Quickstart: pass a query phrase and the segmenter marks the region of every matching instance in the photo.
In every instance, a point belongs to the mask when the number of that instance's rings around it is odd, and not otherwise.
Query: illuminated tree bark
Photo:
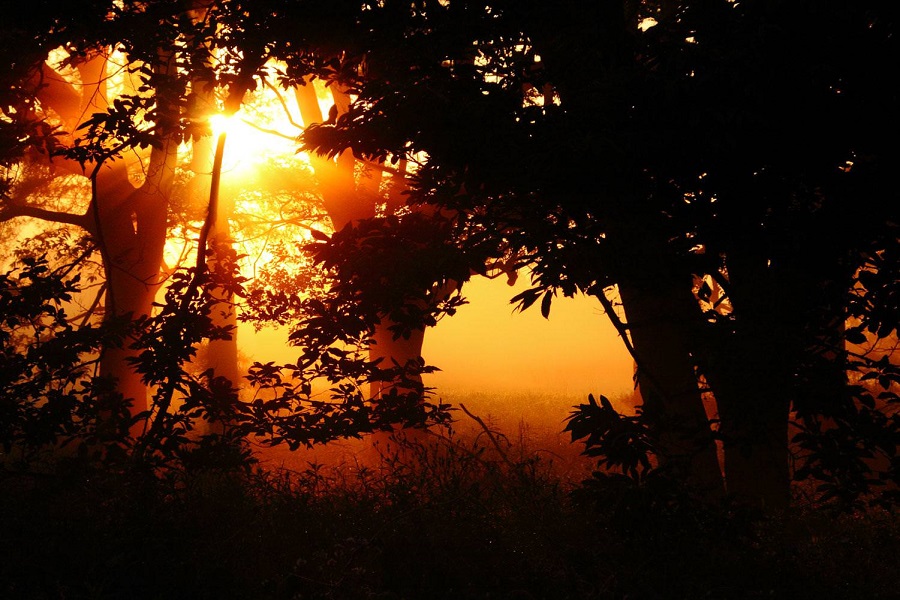
[[[319,188],[325,208],[331,218],[334,230],[338,231],[359,221],[375,217],[377,205],[383,203],[386,210],[396,209],[403,205],[397,177],[392,178],[388,197],[380,192],[382,172],[356,159],[348,148],[342,152],[334,159],[313,154],[310,159],[319,182]],[[408,338],[395,336],[390,328],[395,324],[387,315],[383,315],[371,334],[372,344],[369,349],[370,361],[381,360],[381,365],[389,369],[394,363],[402,365],[421,356],[425,332],[423,328],[414,330]],[[324,122],[313,81],[306,85],[297,87],[296,96],[304,125]],[[330,86],[334,106],[330,119],[337,119],[349,109],[350,98],[336,83]],[[373,398],[379,397],[392,386],[386,383],[376,383],[371,386],[370,393]],[[416,260],[415,248],[410,248],[409,260]],[[401,163],[398,170],[402,174],[406,164]]]
[[[98,238],[106,266],[108,286],[108,320],[123,317],[134,319],[150,314],[152,303],[162,282],[160,274],[167,229],[167,209],[174,171],[175,143],[170,143],[168,147],[151,153],[150,168],[144,183],[123,197],[99,192],[95,199],[94,211],[97,216]],[[134,398],[134,412],[147,409],[146,386],[128,361],[137,354],[131,347],[131,339],[126,339],[124,346],[106,348],[100,368],[102,373],[116,380],[118,390],[126,398]]]
[[[234,212],[234,199],[231,193],[221,192],[222,156],[216,155],[226,150],[227,142],[225,138],[216,140],[215,131],[213,135],[193,141],[191,165],[193,175],[189,185],[189,202],[207,206],[208,232],[205,268],[211,272],[221,271],[223,275],[230,274],[236,257],[231,222]],[[237,309],[233,290],[216,287],[209,292],[215,301],[210,316],[212,327],[230,330],[229,339],[210,339],[198,365],[204,369],[211,369],[214,377],[221,377],[227,380],[230,388],[238,388],[243,378],[239,366]],[[216,100],[212,91],[203,91],[202,82],[196,82],[194,95],[201,116],[207,118],[215,114]],[[225,423],[220,421],[215,414],[211,419],[200,426],[211,432],[221,433]],[[227,132],[223,131],[217,134],[227,136]]]
[[[152,150],[140,186],[131,184],[125,160],[116,160],[101,164],[88,163],[83,167],[72,161],[55,158],[51,167],[70,173],[84,174],[92,179],[93,191],[89,210],[81,215],[39,213],[26,205],[14,206],[5,212],[8,219],[19,214],[39,216],[48,220],[78,224],[92,235],[101,252],[107,277],[107,297],[105,317],[110,322],[125,318],[135,319],[150,313],[152,302],[161,283],[160,270],[166,238],[168,199],[172,189],[177,144],[163,137],[163,146]],[[105,110],[108,105],[106,56],[98,55],[78,65],[81,78],[80,92],[46,65],[36,79],[36,96],[44,106],[53,110],[62,119],[64,131],[74,131],[84,117]],[[134,399],[133,412],[147,409],[146,386],[128,361],[136,355],[127,338],[124,345],[105,347],[101,361],[101,374],[116,381],[116,389],[126,398]],[[165,70],[169,67],[164,58],[155,68]]]

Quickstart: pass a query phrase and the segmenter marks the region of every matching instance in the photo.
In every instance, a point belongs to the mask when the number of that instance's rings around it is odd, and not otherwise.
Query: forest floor
[[[493,406],[485,397],[462,400],[486,427],[462,413],[454,430],[383,444],[374,461],[357,459],[365,444],[346,444],[318,454],[263,453],[259,464],[251,470],[182,472],[163,479],[72,469],[41,476],[4,476],[0,481],[0,599],[204,599],[209,598],[363,600],[609,599],[898,598],[897,559],[900,554],[900,519],[879,509],[853,515],[836,515],[807,505],[798,489],[798,508],[786,516],[762,518],[727,507],[707,508],[674,490],[634,485],[624,479],[591,478],[592,464],[561,433],[560,420],[534,422],[504,414],[505,401]],[[532,397],[534,415],[555,412]]]

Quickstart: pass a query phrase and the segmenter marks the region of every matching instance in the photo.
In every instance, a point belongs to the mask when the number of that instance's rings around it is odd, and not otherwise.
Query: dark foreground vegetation
[[[334,468],[311,464],[302,471],[186,467],[163,478],[105,470],[73,459],[42,475],[15,476],[7,472],[0,484],[0,593],[5,598],[89,599],[118,598],[366,599],[371,598],[479,599],[498,598],[896,598],[896,559],[900,546],[897,516],[871,509],[863,516],[825,514],[803,508],[802,490],[797,490],[798,507],[784,517],[765,517],[723,507],[704,506],[651,478],[639,486],[630,480],[599,476],[580,486],[567,485],[551,462],[511,450],[501,456],[486,437],[450,435],[427,443],[409,443],[373,468]]]

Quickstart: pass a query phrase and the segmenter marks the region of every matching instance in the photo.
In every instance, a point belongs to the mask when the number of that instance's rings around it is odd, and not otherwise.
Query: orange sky
[[[521,277],[513,288],[503,278],[492,280],[476,276],[462,291],[471,303],[462,307],[457,315],[442,322],[426,335],[423,353],[427,361],[441,368],[442,372],[433,376],[428,383],[440,388],[480,391],[527,391],[582,395],[602,393],[608,395],[629,392],[632,386],[632,361],[596,300],[585,298],[555,298],[549,319],[544,319],[536,305],[522,313],[514,311],[508,299],[528,287],[527,277]]]
[[[464,296],[470,301],[451,318],[446,318],[426,334],[423,354],[427,362],[440,368],[441,372],[430,376],[425,382],[441,391],[463,392],[522,392],[585,397],[589,393],[611,396],[630,393],[632,386],[632,361],[596,300],[584,298],[555,298],[549,320],[543,318],[536,305],[523,313],[514,312],[509,298],[527,288],[527,277],[521,277],[514,287],[507,286],[504,278],[492,280],[476,276],[464,289]],[[286,346],[284,332],[266,331],[256,333],[244,326],[239,333],[239,343],[244,353],[254,361],[288,361],[296,359],[297,350]]]
[[[589,393],[607,395],[621,411],[633,410],[626,398],[632,391],[633,362],[597,302],[587,298],[559,298],[554,301],[549,320],[542,318],[536,305],[524,313],[514,313],[508,299],[527,287],[527,277],[521,277],[515,288],[507,285],[504,279],[490,280],[476,276],[463,290],[470,303],[426,333],[423,353],[427,362],[443,369],[426,379],[426,384],[435,387],[435,397],[458,407],[461,403],[513,442],[524,435],[529,449],[546,454],[560,472],[575,481],[589,474],[593,464],[579,455],[583,446],[571,443],[563,430],[574,405],[584,403]],[[363,443],[343,440],[312,450],[291,453],[283,449],[266,451],[264,460],[293,468],[306,468],[307,461],[328,464],[353,463]],[[286,331],[265,330],[256,334],[251,327],[242,326],[238,341],[248,359],[264,361],[295,361],[299,350],[286,346]],[[456,430],[479,429],[460,411],[454,413]]]

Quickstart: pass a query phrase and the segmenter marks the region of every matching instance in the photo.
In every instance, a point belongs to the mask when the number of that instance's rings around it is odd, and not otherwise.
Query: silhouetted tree
[[[609,306],[606,291],[617,285],[627,319],[621,326],[633,346],[644,403],[640,419],[661,467],[712,495],[720,485],[712,438],[718,435],[725,445],[725,482],[728,492],[753,505],[779,509],[789,502],[788,425],[792,408],[807,429],[815,422],[840,450],[830,454],[821,446],[801,457],[800,477],[813,472],[833,485],[862,492],[875,474],[862,459],[877,453],[895,461],[898,422],[866,393],[846,383],[849,362],[844,325],[858,272],[867,259],[890,256],[898,219],[889,171],[897,156],[886,126],[895,123],[895,95],[882,85],[896,49],[893,11],[881,3],[722,1],[680,3],[572,2],[434,2],[366,4],[353,23],[357,50],[335,64],[333,77],[352,87],[358,98],[339,120],[305,132],[306,145],[331,154],[350,147],[357,155],[381,158],[425,151],[429,159],[417,173],[412,201],[442,206],[460,231],[460,244],[497,256],[513,249],[533,270],[535,287],[516,298],[526,307],[541,298],[546,313],[554,293],[589,292]],[[715,395],[719,420],[710,429],[700,398],[700,381]],[[828,472],[813,467],[836,453],[847,463]],[[587,433],[584,411],[570,424],[577,438]],[[891,336],[896,325],[883,320],[874,335]],[[894,380],[885,375],[885,402],[892,403]],[[865,444],[859,434],[866,429],[874,435]],[[879,289],[893,289],[889,280],[880,279]],[[895,466],[880,474],[895,479]]]
[[[200,340],[229,338],[229,328],[210,322],[209,295],[233,289],[234,266],[221,260],[207,268],[204,245],[209,231],[202,232],[198,263],[186,283],[184,272],[175,276],[166,301],[154,308],[154,300],[167,276],[162,258],[172,216],[178,144],[209,137],[207,94],[201,94],[201,86],[214,86],[219,74],[230,82],[220,84],[239,99],[243,94],[231,81],[242,65],[221,59],[214,70],[209,61],[209,37],[216,29],[205,19],[202,4],[152,2],[126,5],[99,3],[74,10],[40,14],[4,26],[4,75],[3,124],[5,139],[16,140],[3,148],[4,183],[0,219],[5,223],[21,217],[80,227],[88,239],[71,251],[57,245],[59,255],[72,254],[72,264],[54,265],[51,274],[83,271],[94,250],[102,261],[103,286],[76,329],[90,339],[74,346],[71,386],[84,396],[84,407],[67,406],[70,410],[110,421],[116,430],[118,406],[131,406],[132,436],[143,435],[136,454],[150,456],[146,450],[177,446],[198,420],[213,420],[233,409],[234,394],[210,373],[196,375],[186,372]],[[78,335],[60,322],[31,336],[5,340],[20,351]],[[5,401],[21,407],[43,404],[49,391],[32,385],[28,395],[13,392],[16,380],[28,374],[16,372],[3,392]],[[72,196],[52,205],[56,180],[88,182],[61,188]],[[175,393],[188,398],[178,415],[167,414]],[[57,304],[70,301],[78,276],[67,280],[70,294],[50,299]],[[101,315],[104,335],[89,336]],[[96,373],[80,363],[100,365]],[[107,408],[91,411],[97,402]]]
[[[197,424],[190,419],[218,420],[235,407],[237,382],[233,298],[242,292],[234,277],[230,200],[216,193],[219,171],[213,159],[207,118],[214,112],[235,113],[247,93],[265,80],[273,44],[285,44],[284,30],[275,30],[280,37],[269,41],[267,23],[281,22],[272,15],[229,3],[149,2],[125,6],[106,6],[28,23],[23,31],[11,26],[11,38],[29,42],[22,48],[10,47],[4,57],[9,65],[3,127],[10,144],[4,153],[3,222],[27,216],[81,227],[103,259],[105,295],[88,312],[103,307],[106,326],[123,328],[119,335],[102,337],[100,374],[112,384],[106,390],[113,397],[132,401],[136,435],[149,433],[157,442],[164,433],[173,445],[184,441],[173,432],[185,433]],[[368,320],[358,332],[340,322],[337,337],[357,337],[360,361],[368,362],[365,388],[353,385],[326,407],[311,402],[307,379],[299,388],[291,417],[303,418],[305,439],[320,441],[371,430],[370,421],[378,421],[383,429],[395,422],[417,420],[394,415],[398,408],[385,405],[391,417],[360,418],[356,409],[386,387],[407,382],[395,395],[408,396],[414,411],[422,410],[421,326],[409,319],[394,336],[392,307],[366,313]],[[325,206],[337,228],[374,215],[382,199],[396,209],[404,169],[375,167],[361,176],[354,171],[365,164],[347,153],[340,159],[312,158]],[[173,220],[202,221],[192,275],[176,274],[161,306],[153,303],[168,274],[163,267],[163,249]],[[60,168],[90,181],[89,201],[51,211],[45,205],[47,186]],[[294,84],[304,121],[322,120],[312,81],[315,69],[306,69]],[[190,141],[193,153],[187,198],[175,198],[177,145]],[[331,343],[303,349],[312,360],[310,379],[334,368],[327,358]],[[213,369],[190,379],[185,372],[201,341],[210,341],[206,357]],[[260,420],[250,429],[268,434],[263,422],[279,413],[282,397],[251,415]],[[130,183],[136,172],[123,157],[133,155],[145,162],[139,188]],[[347,428],[318,418],[343,411],[355,414]],[[383,337],[379,349],[382,366],[366,359],[372,337]],[[344,107],[350,98],[337,85],[332,87],[335,104]],[[23,164],[49,176],[30,181]],[[385,172],[394,175],[385,194],[379,189]],[[325,56],[334,49],[318,41],[316,51]],[[309,199],[309,189],[294,190],[300,202]],[[37,390],[21,402],[43,402]],[[300,173],[296,181],[307,185],[311,179]],[[187,206],[194,199],[206,206]],[[221,161],[221,143],[215,159]]]

